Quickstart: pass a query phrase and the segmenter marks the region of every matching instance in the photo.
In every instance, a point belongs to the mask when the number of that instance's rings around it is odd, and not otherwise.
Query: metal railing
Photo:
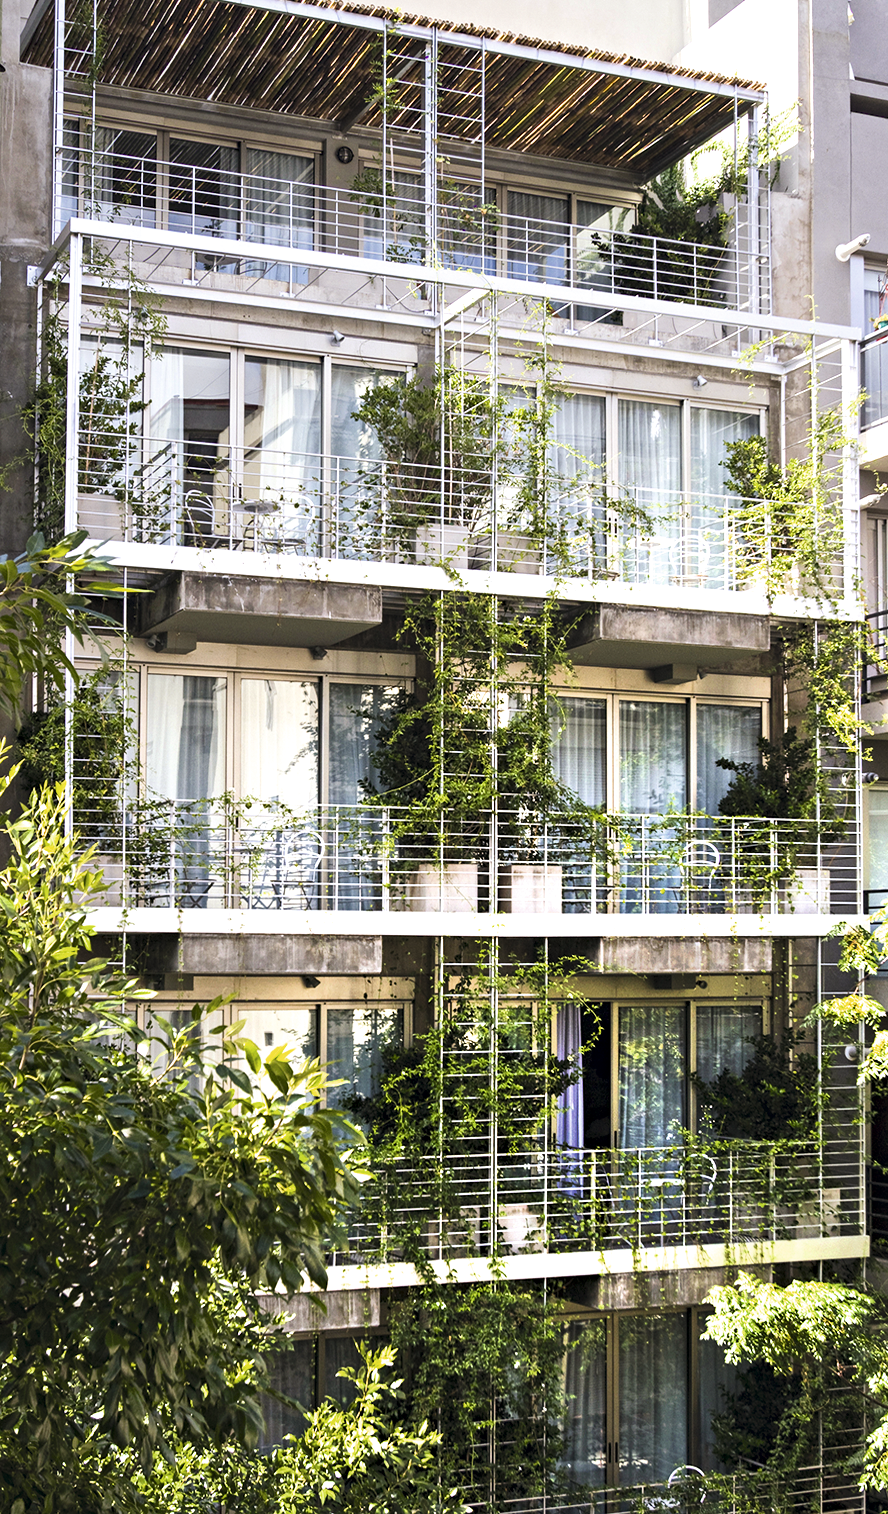
[[[318,806],[297,814],[273,803],[180,802],[153,798],[115,811],[115,800],[74,774],[74,822],[84,842],[96,848],[109,888],[108,903],[183,909],[207,908],[545,914],[848,914],[859,908],[856,849],[835,821],[751,819],[692,815],[568,814],[554,818],[521,809],[430,812],[372,806]]]
[[[870,636],[874,661],[865,660],[863,668],[861,696],[864,701],[885,697],[888,692],[888,615],[888,608],[883,608],[867,614],[866,621]]]
[[[654,490],[624,485],[604,486],[600,467],[591,462],[569,475],[552,466],[529,477],[527,460],[497,459],[497,467],[389,461],[136,434],[123,423],[118,430],[80,430],[78,456],[78,524],[99,539],[361,561],[447,564],[456,569],[493,569],[543,575],[615,578],[630,583],[730,591],[768,589],[770,556],[767,506],[731,495]],[[839,593],[843,582],[842,520],[839,512],[822,524],[817,585],[805,583],[800,569],[787,566],[787,587],[801,593]]]
[[[769,309],[768,248],[744,247],[749,234],[735,235],[733,246],[715,246],[649,235],[632,230],[586,227],[569,221],[520,216],[500,208],[475,180],[446,177],[435,186],[434,219],[430,224],[420,174],[396,172],[394,183],[373,179],[358,188],[323,186],[301,178],[278,179],[259,174],[125,155],[116,151],[68,145],[61,152],[56,179],[56,207],[60,224],[77,215],[113,223],[253,243],[263,251],[255,260],[196,253],[196,268],[298,282],[293,273],[300,251],[323,251],[347,257],[465,271],[561,285],[574,291],[577,319],[598,320],[609,313],[600,304],[610,294],[763,312]]]
[[[859,1121],[845,1135],[822,1142],[722,1141],[627,1150],[530,1149],[498,1156],[495,1167],[475,1154],[451,1150],[444,1132],[445,1152],[419,1164],[378,1165],[350,1225],[345,1249],[335,1257],[339,1263],[408,1261],[420,1254],[447,1259],[498,1254],[509,1255],[773,1243],[865,1235],[866,1220],[860,1156],[862,1127]]]

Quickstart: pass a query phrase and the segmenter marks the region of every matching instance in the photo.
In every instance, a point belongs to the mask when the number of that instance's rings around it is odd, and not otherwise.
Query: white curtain
[[[691,498],[689,516],[692,549],[690,556],[706,574],[706,586],[731,588],[735,581],[737,566],[735,560],[732,514],[737,496],[729,495],[724,466],[726,444],[757,434],[759,429],[758,417],[741,412],[694,407],[691,411]]]
[[[149,793],[181,802],[217,798],[225,791],[225,732],[226,682],[223,678],[149,673],[147,687],[147,721],[146,774]]]
[[[567,1332],[565,1366],[565,1429],[564,1468],[574,1486],[602,1486],[606,1477],[607,1407],[607,1364],[606,1325],[597,1321],[586,1324],[569,1326]]]
[[[621,1148],[659,1147],[675,1143],[685,1123],[686,1013],[684,1005],[620,1007],[619,1016],[618,1061],[619,1075],[619,1127]]]
[[[378,385],[402,381],[403,375],[384,370],[335,363],[332,368],[331,391],[331,451],[334,457],[374,461],[381,457],[380,445],[375,432],[363,422],[355,418],[354,413],[366,395]]]
[[[567,1002],[558,1007],[556,1023],[556,1035],[557,1057],[559,1061],[568,1062],[580,1072],[580,1078],[559,1096],[556,1113],[556,1137],[559,1145],[573,1149],[582,1149],[584,1145],[584,1102],[583,1097],[581,1007],[577,1002]]]
[[[619,1319],[619,1453],[621,1483],[665,1482],[676,1467],[687,1464],[688,1378],[687,1316],[683,1312],[624,1316]]]
[[[245,365],[243,490],[245,503],[254,502],[275,512],[273,531],[304,542],[306,551],[317,547],[317,521],[321,484],[321,365],[317,363],[247,356]]]
[[[686,730],[687,710],[684,702],[621,700],[620,705],[620,804],[625,812],[641,814],[664,814],[671,806],[682,809],[687,801],[687,747]]]
[[[423,187],[421,175],[409,172],[387,170],[385,176],[385,195],[381,181],[378,191],[374,192],[363,217],[363,255],[372,259],[390,258],[394,254],[398,261],[417,262],[422,261],[426,237]],[[383,218],[383,198],[385,202],[385,215]]]
[[[707,1083],[713,1081],[725,1069],[735,1074],[740,1074],[752,1055],[749,1039],[762,1033],[762,1013],[760,1008],[752,1006],[698,1004],[696,1008],[696,1070],[700,1078]]]
[[[397,689],[384,685],[331,683],[329,687],[329,799],[331,804],[351,806],[358,804],[364,797],[363,782],[374,779],[373,755],[375,751],[381,721],[392,708],[397,696]]]
[[[761,712],[759,708],[698,703],[696,712],[697,726],[697,786],[696,807],[706,815],[717,816],[719,804],[726,794],[733,776],[731,772],[716,765],[720,758],[757,765],[759,758],[758,740],[761,735]]]
[[[622,489],[651,519],[652,531],[642,538],[628,525],[623,534],[626,565],[630,578],[665,584],[682,569],[681,555],[682,525],[681,411],[678,405],[620,399],[619,404],[619,481]]]
[[[888,788],[869,788],[865,794],[868,820],[867,885],[870,890],[880,890],[874,901],[874,907],[880,907],[888,901]]]
[[[240,715],[240,791],[242,796],[280,803],[297,812],[310,810],[317,804],[319,775],[319,694],[316,682],[296,680],[245,679],[241,682]]]
[[[567,257],[570,238],[570,207],[567,198],[509,191],[508,199],[507,257],[509,278],[563,285],[567,281],[568,264]]]
[[[560,698],[551,718],[553,768],[556,776],[573,790],[583,802],[595,806],[604,805],[606,798],[606,704],[604,700]]]
[[[245,179],[246,239],[279,246],[312,249],[314,240],[314,158],[270,150],[249,148],[247,152],[247,173]],[[265,277],[276,276],[266,270]]]

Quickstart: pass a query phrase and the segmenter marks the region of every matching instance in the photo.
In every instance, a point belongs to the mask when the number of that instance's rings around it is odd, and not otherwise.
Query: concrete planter
[[[804,915],[830,914],[831,876],[829,869],[799,868],[786,887],[786,906],[789,913]]]
[[[563,909],[562,898],[563,870],[560,865],[546,864],[514,864],[501,870],[499,877],[499,904],[502,912],[514,914],[561,914]]]
[[[470,532],[468,526],[443,524],[439,522],[416,528],[415,534],[415,561],[421,565],[438,565],[442,562],[455,569],[468,569],[470,552]]]
[[[422,864],[406,879],[406,909],[412,912],[472,913],[478,910],[478,864],[471,863],[449,863],[440,868],[432,864]]]
[[[541,1217],[526,1204],[501,1204],[497,1212],[497,1221],[501,1242],[504,1248],[514,1254],[529,1251],[539,1252],[545,1249]]]
[[[125,537],[123,514],[124,507],[121,501],[115,497],[102,494],[80,494],[78,498],[78,525],[89,532],[92,539],[122,541]]]
[[[539,575],[542,565],[542,554],[539,544],[520,532],[504,531],[497,534],[497,570],[502,571]]]

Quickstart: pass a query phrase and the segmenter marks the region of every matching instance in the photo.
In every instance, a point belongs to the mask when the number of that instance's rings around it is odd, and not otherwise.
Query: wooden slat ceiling
[[[379,104],[371,105],[381,54],[380,33],[315,16],[287,15],[218,0],[98,0],[102,48],[98,81],[105,85],[297,116],[340,125],[359,118],[366,129],[381,125]],[[565,65],[488,51],[486,55],[485,134],[488,147],[621,169],[642,182],[731,123],[735,109],[731,94],[682,87],[683,76],[753,91],[760,86],[656,65],[663,81],[576,69],[567,61],[572,55],[652,69],[639,60],[558,47]],[[478,86],[479,51],[466,43],[447,42],[446,29],[439,31],[439,61],[444,90],[440,108],[442,132],[469,142],[475,133],[472,97]],[[391,71],[400,75],[401,114],[390,122],[394,129],[415,124],[421,64],[417,40],[395,33],[389,45],[404,60]],[[23,56],[26,62],[50,67],[53,42],[52,6],[48,7]],[[498,40],[553,50],[552,44],[499,34]],[[69,37],[76,52],[80,17],[69,8]],[[91,23],[92,9],[81,2],[84,31]],[[353,7],[377,16],[394,15],[376,7]]]

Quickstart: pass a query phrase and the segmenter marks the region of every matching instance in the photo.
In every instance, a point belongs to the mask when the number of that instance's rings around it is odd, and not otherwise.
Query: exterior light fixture
[[[870,242],[870,234],[863,234],[844,244],[839,244],[835,249],[835,256],[841,262],[845,263],[849,261],[852,255],[862,250]]]
[[[692,380],[692,387],[699,390],[707,385],[708,381],[702,374],[697,374]]]
[[[344,342],[345,338],[345,334],[335,328],[331,334],[330,339],[332,343],[338,346]]]

